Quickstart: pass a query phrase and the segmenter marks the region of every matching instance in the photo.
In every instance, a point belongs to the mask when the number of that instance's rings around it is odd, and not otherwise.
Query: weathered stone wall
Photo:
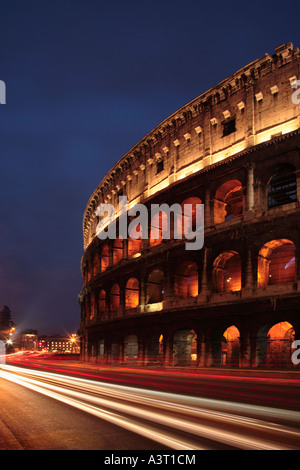
[[[82,312],[81,323],[83,343],[82,356],[86,359],[91,355],[104,362],[124,361],[145,364],[156,363],[168,365],[268,367],[279,361],[281,366],[294,366],[289,361],[291,354],[291,338],[300,338],[300,146],[299,105],[292,102],[292,83],[299,75],[299,51],[288,44],[276,49],[275,53],[253,62],[172,115],[149,134],[119,161],[105,177],[91,197],[84,215],[83,228],[85,249],[81,263],[84,285],[79,297]],[[185,249],[185,240],[164,240],[152,245],[146,238],[133,246],[127,241],[99,240],[95,235],[97,221],[96,208],[102,201],[117,204],[117,196],[122,192],[132,202],[143,202],[148,207],[153,203],[181,203],[186,200],[201,201],[204,205],[204,247],[200,250],[189,251]],[[270,183],[277,174],[291,178],[292,185],[283,183],[280,191],[285,192],[284,201],[277,206],[269,206]],[[269,330],[278,323],[291,325],[289,338],[269,338]],[[280,264],[289,266],[286,276],[278,276]],[[283,255],[272,256],[273,250],[286,247]],[[233,340],[228,338],[227,331],[238,331]],[[275,258],[278,268],[269,267]],[[274,272],[276,281],[272,283],[269,278]]]

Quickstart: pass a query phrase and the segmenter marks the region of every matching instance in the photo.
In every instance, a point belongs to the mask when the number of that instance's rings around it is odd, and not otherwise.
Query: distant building
[[[35,330],[25,330],[27,331],[22,331],[16,338],[13,342],[13,345],[15,350],[26,351],[36,351],[38,348],[38,332]]]
[[[41,336],[38,341],[38,350],[47,352],[63,354],[67,353],[68,354],[75,354],[79,353],[79,345],[77,341],[75,334],[70,337],[65,337],[58,335],[54,335],[52,336]]]

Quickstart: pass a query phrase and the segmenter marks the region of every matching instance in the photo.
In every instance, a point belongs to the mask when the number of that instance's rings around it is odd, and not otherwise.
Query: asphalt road
[[[9,361],[8,364],[40,370],[70,375],[77,377],[84,377],[93,380],[116,384],[175,393],[185,394],[189,396],[198,396],[241,403],[247,403],[291,410],[300,411],[300,371],[264,371],[195,369],[197,370],[152,369],[123,367],[112,367],[100,366],[96,364],[80,363],[69,361],[50,359],[41,359],[29,356]]]
[[[165,448],[159,444],[127,430],[72,407],[19,385],[0,378],[0,450],[131,450],[157,450]]]
[[[162,371],[120,370],[105,370],[90,366],[85,369],[74,364],[74,368],[65,364],[53,362],[32,368],[27,361],[27,367],[4,366],[0,367],[0,394],[4,397],[0,409],[0,419],[2,423],[3,448],[45,449],[100,450],[155,450],[173,449],[178,450],[229,450],[233,449],[254,450],[300,450],[300,412],[292,409],[298,405],[299,385],[298,376],[288,376],[250,377],[237,377],[237,373],[225,377],[215,372],[202,374],[184,374],[172,371],[166,375]],[[211,394],[213,390],[223,397],[224,390],[231,391],[231,400],[218,399],[204,396]],[[260,404],[250,404],[244,399],[255,392],[257,386],[259,390],[254,397]],[[276,403],[276,408],[269,405],[272,401]],[[284,405],[289,398],[289,407]],[[284,397],[280,402],[281,393]]]

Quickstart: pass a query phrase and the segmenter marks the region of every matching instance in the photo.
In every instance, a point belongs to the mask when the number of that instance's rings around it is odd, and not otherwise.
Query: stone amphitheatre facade
[[[184,106],[166,119],[150,132],[118,161],[104,177],[89,199],[83,218],[84,251],[81,262],[83,287],[79,295],[81,314],[82,359],[108,364],[127,364],[206,367],[296,367],[291,359],[294,339],[300,339],[300,110],[296,93],[300,69],[300,51],[290,43],[276,48],[274,52],[254,61]],[[148,234],[139,239],[121,238],[101,240],[96,233],[98,223],[97,208],[104,203],[113,205],[118,216],[119,196],[126,196],[129,208],[141,203],[149,208],[153,204],[191,204],[195,211],[200,203],[204,209],[204,246],[197,250],[187,250],[184,238],[152,239]],[[149,215],[149,231],[154,224],[162,232],[162,217],[151,220]]]

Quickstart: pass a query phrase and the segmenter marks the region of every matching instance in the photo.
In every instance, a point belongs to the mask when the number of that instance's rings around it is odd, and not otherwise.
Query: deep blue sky
[[[224,1],[220,2],[182,1],[114,1],[108,2],[85,0],[0,0],[0,40],[1,56],[0,79],[6,82],[8,104],[0,106],[0,241],[0,306],[9,305],[16,326],[38,329],[40,334],[71,333],[78,329],[80,317],[77,295],[81,288],[80,260],[83,252],[82,231],[82,217],[88,199],[110,167],[145,135],[170,114],[243,66],[267,53],[273,53],[276,46],[290,41],[300,47],[300,6],[296,1],[284,7],[281,1]]]

